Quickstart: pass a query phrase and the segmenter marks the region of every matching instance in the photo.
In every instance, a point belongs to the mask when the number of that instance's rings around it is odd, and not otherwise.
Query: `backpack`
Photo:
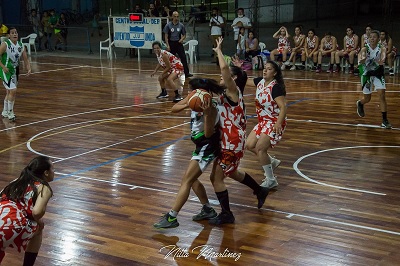
[[[263,56],[258,55],[252,58],[252,68],[255,70],[260,70],[264,69],[264,61],[262,57]]]

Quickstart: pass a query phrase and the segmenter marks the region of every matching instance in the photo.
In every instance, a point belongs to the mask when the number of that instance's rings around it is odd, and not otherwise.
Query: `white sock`
[[[173,217],[177,217],[178,214],[179,213],[173,210],[170,210],[169,215]]]
[[[8,109],[9,111],[13,111],[14,101],[8,101]]]
[[[263,168],[265,173],[264,175],[269,179],[274,179],[273,171],[272,166],[272,164],[267,164],[269,165],[265,165],[261,167]]]
[[[3,112],[8,112],[8,100],[4,100],[4,103]]]

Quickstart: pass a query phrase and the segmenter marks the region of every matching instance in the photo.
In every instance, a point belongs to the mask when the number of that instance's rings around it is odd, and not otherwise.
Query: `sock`
[[[226,212],[230,213],[229,199],[228,190],[227,190],[220,192],[216,192],[216,195],[219,201],[221,206],[222,212]]]
[[[5,255],[5,251],[1,251],[0,249],[0,265]]]
[[[338,63],[336,65],[338,70],[339,68],[340,70],[340,63]]]
[[[314,66],[317,66],[317,64],[318,63],[314,62]]]
[[[330,69],[333,69],[333,64],[330,64]]]
[[[170,210],[169,215],[173,217],[177,217],[178,214],[179,213],[173,210]]]
[[[252,189],[254,193],[252,194],[257,194],[260,190],[261,187],[258,184],[249,174],[245,173],[245,176],[242,182],[241,183],[247,186]]]
[[[350,64],[350,67],[353,68],[354,68],[354,64]]]
[[[178,90],[175,90],[174,92],[176,96],[179,95]]]
[[[15,101],[8,101],[8,110],[11,111],[13,110],[14,102]]]
[[[24,259],[24,261],[23,266],[33,266],[35,262],[36,258],[38,254],[39,253],[25,252]]]
[[[321,68],[321,64],[318,64],[318,68],[320,69]]]
[[[161,88],[163,94],[164,92],[166,95],[167,92],[165,88]]]
[[[383,120],[387,120],[387,112],[382,112],[382,116]]]
[[[210,203],[208,202],[203,205],[203,206],[207,208],[212,208]]]
[[[305,61],[302,61],[302,65],[305,65]]]
[[[8,112],[8,100],[4,100],[4,105],[3,110],[4,112]]]
[[[267,164],[269,165],[265,165],[261,167],[263,168],[265,173],[264,175],[269,179],[273,179],[274,177],[273,173],[272,164]]]

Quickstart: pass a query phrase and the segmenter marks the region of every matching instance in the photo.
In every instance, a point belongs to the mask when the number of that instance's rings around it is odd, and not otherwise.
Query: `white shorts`
[[[3,84],[6,89],[9,90],[16,89],[17,87],[18,82],[17,77],[17,75],[15,74],[11,76],[9,81],[8,83],[3,80]]]
[[[381,89],[385,90],[386,89],[385,84],[385,80],[383,76],[381,79],[374,76],[371,76],[369,82],[367,82],[363,88],[363,94],[372,94],[373,90],[372,91],[372,86],[374,87],[374,91]]]

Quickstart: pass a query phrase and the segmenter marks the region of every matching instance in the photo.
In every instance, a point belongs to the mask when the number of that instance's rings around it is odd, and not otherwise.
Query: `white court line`
[[[39,74],[53,72],[68,70],[79,68],[83,68],[87,66],[75,66],[77,67],[72,67],[59,69],[47,70],[35,72],[30,73],[30,75]],[[20,74],[20,76],[27,76],[26,72],[25,74]]]
[[[329,219],[314,217],[314,216],[298,214],[284,211],[280,211],[275,209],[262,208],[262,210],[281,214],[286,215],[285,217],[289,219],[296,217],[317,221],[319,221],[333,224],[337,224],[355,228],[363,229],[371,231],[385,233],[395,235],[399,235],[400,237],[400,232],[389,230],[382,229],[374,227],[368,226],[359,225],[351,223],[343,222]],[[76,175],[70,175],[77,178],[77,180],[81,179],[94,181],[117,185],[126,186],[131,188],[129,189],[141,189],[154,191],[176,195],[178,193],[168,191],[161,189],[149,188],[151,187],[138,186],[130,184],[112,181],[105,180],[94,178]],[[238,204],[230,202],[231,205],[252,209],[256,209],[256,207],[251,206],[242,204]],[[55,173],[59,175],[67,176],[70,174],[66,174],[57,172]],[[198,199],[193,199],[193,198],[189,200],[198,201]]]
[[[328,149],[319,151],[305,155],[301,157],[293,164],[293,168],[298,174],[304,178],[309,181],[320,185],[339,189],[344,190],[366,193],[377,195],[385,196],[387,194],[365,190],[348,188],[329,184],[312,179],[305,175],[299,170],[298,166],[301,161],[306,158],[312,156],[325,152],[350,149],[365,148],[400,148],[400,146],[352,146],[350,147],[344,147]]]

